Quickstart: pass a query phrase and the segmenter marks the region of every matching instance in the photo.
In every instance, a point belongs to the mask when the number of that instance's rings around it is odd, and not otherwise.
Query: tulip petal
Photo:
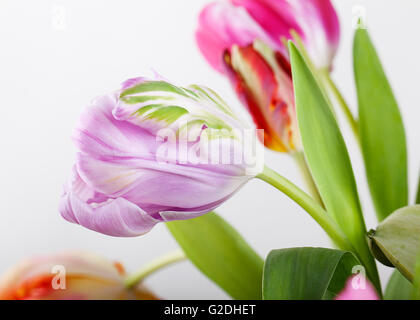
[[[355,276],[350,278],[347,282],[345,289],[334,299],[337,300],[379,300],[378,296],[375,289],[369,281],[365,280],[363,281],[365,285],[355,284],[356,277],[359,276]]]
[[[208,88],[196,85],[186,88],[174,86],[168,82],[159,80],[147,80],[136,84],[122,91],[119,97],[118,103],[112,112],[115,119],[122,121],[126,121],[147,130],[155,135],[162,129],[172,129],[177,133],[188,123],[188,130],[196,130],[200,131],[203,126],[214,129],[220,130],[225,129],[230,131],[235,127],[239,126],[238,121],[227,105],[218,95]]]
[[[186,212],[193,212],[198,208],[217,201],[230,195],[249,179],[219,173],[187,166],[181,168],[175,164],[158,163],[153,161],[136,161],[135,166],[130,167],[128,163],[117,163],[104,162],[79,154],[77,164],[79,172],[84,180],[96,190],[105,193],[114,198],[123,197],[133,203],[142,203],[142,209],[153,215],[154,213],[171,209],[182,208]]]
[[[230,0],[234,5],[245,8],[255,21],[274,39],[280,44],[283,38],[288,40],[291,36],[289,31],[294,30],[300,34],[302,33],[296,13],[293,8],[293,2],[300,2],[297,0],[288,1],[280,0],[237,0]],[[282,51],[282,53],[286,53],[286,51]],[[309,1],[304,0],[305,3]]]
[[[73,133],[73,140],[77,148],[82,152],[99,159],[112,159],[132,157],[137,157],[147,159],[154,159],[157,146],[156,143],[156,137],[145,130],[127,122],[118,121],[113,117],[112,112],[117,103],[117,99],[116,95],[106,95],[98,98],[83,112],[77,125]]]
[[[244,47],[233,46],[231,54],[226,53],[226,63],[228,72],[232,83],[239,97],[252,116],[258,129],[264,129],[264,141],[265,146],[271,149],[283,152],[290,151],[296,149],[299,144],[299,140],[296,119],[290,66],[286,59],[279,53],[276,55],[266,46],[260,42],[255,42],[254,44]]]
[[[143,210],[149,211],[148,206],[153,207],[155,212],[177,207],[195,208],[200,207],[207,203],[211,203],[227,196],[251,177],[245,175],[245,164],[220,163],[210,164],[184,164],[160,162],[157,156],[159,149],[166,146],[171,154],[172,148],[178,149],[178,145],[173,145],[160,141],[156,141],[156,137],[136,125],[115,119],[112,114],[113,106],[116,102],[113,97],[107,96],[98,99],[82,116],[74,135],[74,139],[78,147],[82,152],[78,154],[77,170],[83,180],[94,190],[113,198],[123,197],[134,203],[140,203]],[[209,143],[218,142],[217,149],[237,151],[230,139],[219,139]],[[188,192],[191,196],[186,198],[184,192]],[[175,161],[181,156],[178,151]],[[155,204],[161,204],[156,209]]]
[[[302,30],[300,34],[305,44],[305,46],[315,65],[319,68],[330,68],[338,47],[340,35],[340,26],[337,14],[330,0],[293,0],[289,2],[292,6]],[[276,3],[276,1],[271,2]]]
[[[141,235],[150,231],[159,220],[153,218],[136,205],[123,198],[112,199],[98,193],[87,186],[78,174],[72,181],[70,186],[66,187],[64,194],[60,200],[59,210],[64,219],[70,222],[79,224],[89,229],[109,235],[125,237]]]
[[[220,72],[224,72],[222,60],[225,50],[229,51],[234,44],[241,47],[252,44],[256,40],[263,41],[273,49],[284,55],[288,53],[284,41],[292,38],[291,31],[295,31],[303,40],[306,48],[318,68],[330,68],[338,46],[340,31],[339,20],[330,0],[231,0],[227,2],[215,2],[204,8],[199,17],[199,24],[196,34],[196,41],[202,53],[211,66]]]
[[[265,42],[275,47],[279,47],[276,41],[271,38],[252,18],[244,8],[235,6],[227,2],[216,2],[210,4],[203,9],[199,17],[199,25],[196,34],[196,41],[201,51],[211,66],[220,72],[224,73],[223,60],[223,54],[226,49],[230,49],[232,45],[236,44],[240,46],[245,46],[251,43],[256,39],[260,39]]]

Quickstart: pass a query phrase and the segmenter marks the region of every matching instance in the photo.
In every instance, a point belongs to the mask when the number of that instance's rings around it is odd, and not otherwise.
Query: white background
[[[211,69],[201,57],[194,42],[193,33],[199,11],[208,0],[163,0],[107,1],[101,0],[43,1],[1,0],[0,8],[0,268],[2,272],[23,258],[33,255],[59,252],[66,249],[85,249],[122,262],[131,271],[149,260],[176,248],[176,244],[162,224],[143,237],[125,239],[108,237],[66,222],[60,217],[57,208],[63,184],[69,176],[75,153],[70,137],[71,131],[82,109],[94,97],[118,88],[120,83],[127,78],[148,74],[152,68],[179,84],[201,83],[214,88],[234,107],[241,108],[227,81]],[[366,8],[368,25],[400,104],[406,127],[409,145],[411,194],[413,199],[420,155],[419,142],[420,93],[418,81],[420,73],[420,48],[418,40],[420,2],[413,0],[388,1],[382,0],[334,1],[341,19],[342,37],[333,75],[355,111],[355,94],[351,61],[352,24],[353,20],[352,8],[359,3]],[[283,195],[260,181],[252,181],[217,211],[236,227],[263,257],[272,249],[299,246],[330,246],[329,241],[314,221],[295,204]],[[203,276],[188,261],[151,276],[146,283],[159,295],[165,298],[223,299],[227,297],[221,290]],[[375,219],[367,188],[359,150],[343,120],[342,122],[355,169],[368,227],[375,227]],[[297,184],[302,185],[299,174],[288,155],[266,152],[266,162]],[[55,24],[57,12],[64,9],[64,24]],[[389,276],[389,268],[380,267],[384,280]]]

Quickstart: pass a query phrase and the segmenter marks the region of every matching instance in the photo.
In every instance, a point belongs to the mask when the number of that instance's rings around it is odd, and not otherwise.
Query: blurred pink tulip
[[[199,19],[199,24],[196,34],[197,42],[204,56],[213,67],[221,72],[225,71],[223,58],[225,50],[230,51],[233,45],[244,46],[250,45],[257,39],[264,42],[275,51],[279,51],[282,55],[287,56],[287,49],[284,44],[284,40],[292,39],[291,30],[295,31],[302,39],[306,48],[315,64],[319,68],[329,68],[338,46],[340,29],[337,14],[329,0],[226,0],[211,3],[202,10]]]
[[[9,270],[0,279],[0,300],[122,300],[126,299],[153,300],[157,299],[151,292],[140,286],[131,290],[126,289],[123,282],[125,273],[123,267],[118,263],[113,263],[103,258],[90,254],[73,252],[47,256],[35,257],[22,262]]]
[[[373,285],[367,280],[363,280],[363,285],[360,283],[355,283],[359,276],[355,276],[348,279],[346,285],[344,289],[334,300],[380,300]]]
[[[197,43],[203,55],[213,68],[228,76],[238,96],[251,115],[258,129],[264,129],[264,146],[276,151],[289,152],[300,149],[300,138],[296,123],[296,115],[291,72],[286,41],[293,38],[292,33],[299,35],[311,59],[317,68],[329,71],[338,46],[340,29],[337,15],[330,1],[326,0],[227,0],[212,3],[205,7],[200,14],[196,37]]]

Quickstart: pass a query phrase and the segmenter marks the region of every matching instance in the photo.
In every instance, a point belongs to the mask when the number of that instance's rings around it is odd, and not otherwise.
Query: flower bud
[[[193,218],[209,212],[224,202],[262,169],[261,152],[255,139],[246,139],[250,131],[255,132],[246,122],[237,118],[223,100],[210,89],[194,85],[187,88],[178,87],[166,81],[138,78],[127,81],[117,93],[106,95],[95,100],[82,115],[74,133],[74,140],[79,151],[72,180],[65,187],[65,191],[60,203],[60,211],[63,217],[69,221],[108,235],[117,236],[134,236],[146,233],[155,225],[160,222]]]

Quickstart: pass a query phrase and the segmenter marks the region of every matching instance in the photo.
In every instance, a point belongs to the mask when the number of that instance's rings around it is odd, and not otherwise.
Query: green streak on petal
[[[187,110],[181,107],[177,106],[166,106],[161,108],[160,108],[148,114],[145,118],[148,119],[153,120],[164,121],[168,123],[172,123],[174,122],[182,116],[189,113],[188,112]]]
[[[233,117],[235,117],[233,113],[232,113],[230,109],[225,102],[216,92],[211,89],[206,87],[204,88],[200,86],[196,85],[191,85],[190,87],[198,92],[203,97],[212,102],[224,112],[229,115]]]
[[[199,98],[199,95],[198,95],[193,91],[187,88],[183,88],[183,90],[184,90],[188,93],[196,98]]]
[[[164,107],[164,105],[160,104],[153,104],[149,105],[142,107],[136,111],[131,115],[134,115],[141,116],[150,111],[154,109]]]
[[[168,96],[153,96],[144,95],[140,96],[126,96],[120,99],[124,102],[128,104],[132,104],[143,103],[152,100],[172,100],[175,98]]]
[[[186,97],[190,97],[189,96],[184,90],[164,81],[149,81],[137,85],[126,90],[121,93],[120,97],[122,98],[128,95],[147,92],[152,92],[159,91],[178,94]]]

